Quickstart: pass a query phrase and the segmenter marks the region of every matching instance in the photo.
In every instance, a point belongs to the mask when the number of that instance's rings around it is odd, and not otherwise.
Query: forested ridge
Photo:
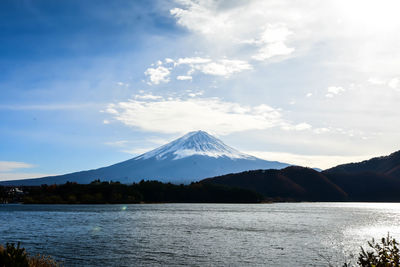
[[[169,183],[164,183],[156,181],[144,181],[127,185],[116,182],[103,182],[96,180],[89,184],[80,184],[68,182],[62,185],[52,185],[32,186],[18,187],[23,193],[16,195],[9,195],[10,187],[0,187],[0,201],[5,202],[9,202],[13,199],[26,204],[107,204],[130,203],[259,203],[262,199],[262,195],[250,190],[220,185],[194,183],[187,185],[177,185]]]

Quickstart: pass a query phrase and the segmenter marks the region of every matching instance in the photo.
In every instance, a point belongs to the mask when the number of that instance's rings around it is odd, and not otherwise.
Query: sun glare
[[[334,3],[337,6],[339,13],[344,16],[338,18],[340,22],[342,21],[350,26],[359,27],[364,31],[368,32],[373,31],[378,31],[383,32],[391,30],[399,26],[400,22],[399,18],[400,2],[395,0],[379,1],[367,0],[369,1],[357,0],[355,1],[338,1]]]

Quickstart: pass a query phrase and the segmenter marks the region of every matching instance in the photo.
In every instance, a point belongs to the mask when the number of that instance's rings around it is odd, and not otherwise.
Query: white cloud
[[[266,25],[265,29],[262,33],[259,39],[253,41],[253,43],[258,44],[267,44],[284,42],[287,38],[292,32],[289,31],[286,26],[277,24],[269,24],[267,25]]]
[[[174,63],[174,60],[170,58],[165,58],[165,63],[167,64]]]
[[[256,39],[245,41],[245,43],[254,44],[260,47],[258,51],[252,58],[256,60],[264,60],[277,56],[290,55],[295,49],[287,46],[285,43],[288,37],[292,32],[288,30],[287,26],[281,25],[276,25],[268,24],[258,39]]]
[[[161,83],[167,83],[171,80],[169,79],[170,71],[170,70],[160,65],[156,68],[149,68],[145,71],[145,75],[149,76],[150,81],[149,84],[153,84],[157,85]]]
[[[253,68],[252,67],[248,62],[240,60],[232,60],[224,59],[222,60],[218,60],[218,61],[205,64],[198,64],[193,66],[193,68],[198,70],[205,74],[213,75],[218,76],[228,77],[235,73],[241,72],[245,70],[249,70]]]
[[[189,98],[190,97],[194,97],[203,95],[204,92],[200,91],[201,92],[196,92],[188,93]]]
[[[0,181],[17,180],[33,178],[39,178],[49,176],[53,176],[58,174],[50,173],[52,174],[48,173],[1,173],[0,171]]]
[[[327,92],[329,92],[325,95],[327,98],[331,98],[335,96],[336,95],[340,95],[341,93],[347,91],[342,87],[335,86],[331,86],[327,88]]]
[[[47,176],[50,174],[36,173],[18,173],[14,171],[16,170],[23,169],[27,169],[36,167],[35,165],[23,162],[5,161],[0,161],[0,181],[13,180],[23,179],[30,178],[34,178]]]
[[[313,127],[310,124],[306,123],[299,123],[301,124],[296,124],[294,127],[295,130],[300,131],[310,129]]]
[[[168,82],[170,81],[169,77],[172,71],[179,66],[186,66],[188,69],[186,75],[179,75],[175,78],[181,81],[193,79],[192,75],[197,71],[207,75],[221,76],[227,78],[229,78],[232,74],[241,72],[247,70],[251,70],[252,66],[248,62],[243,60],[225,59],[213,60],[209,58],[195,57],[187,57],[183,58],[179,58],[175,60],[168,58],[165,59],[165,62],[174,63],[173,66],[168,69],[163,67],[161,62],[157,68],[148,68],[145,73],[146,75],[150,76],[150,84],[158,84],[162,82]]]
[[[140,155],[150,151],[153,149],[154,149],[154,147],[151,147],[147,148],[139,148],[125,149],[120,151],[126,153],[133,155]]]
[[[189,30],[192,43],[198,44],[195,49],[210,55],[215,51],[221,51],[230,58],[265,60],[278,56],[273,62],[318,51],[320,57],[312,59],[330,64],[336,64],[340,69],[345,70],[344,66],[370,73],[384,73],[393,72],[399,65],[394,58],[398,58],[400,54],[394,47],[399,42],[398,31],[400,24],[396,11],[400,8],[399,2],[395,0],[387,0],[385,4],[372,0],[355,0],[350,2],[345,0],[329,1],[314,1],[302,0],[298,1],[282,0],[221,1],[175,0],[176,6],[169,11],[176,20],[177,24]],[[322,50],[330,53],[320,54]]]
[[[397,90],[400,89],[400,78],[396,77],[386,80],[377,78],[370,78],[369,77],[368,82],[374,85],[381,86],[388,86],[389,88]]]
[[[388,82],[388,86],[393,89],[395,89],[399,88],[400,84],[400,79],[398,78],[394,78],[392,79]]]
[[[116,106],[113,104],[109,104],[105,111],[102,112],[106,112],[112,114],[116,114],[118,113],[116,109],[114,107]]]
[[[197,32],[204,34],[211,34],[222,31],[227,28],[231,26],[230,19],[229,15],[214,12],[215,5],[210,1],[194,2],[196,1],[181,1],[179,2],[185,6],[185,8],[174,8],[170,10],[171,15],[176,17],[178,24],[191,30]]]
[[[330,93],[335,94],[340,94],[340,93],[345,91],[345,89],[341,87],[331,86],[332,87],[328,87],[327,91]]]
[[[335,155],[306,155],[290,153],[280,152],[251,151],[243,151],[246,153],[267,160],[279,161],[301,166],[325,169],[333,167],[342,164],[353,162],[358,162],[369,159],[373,157],[379,156],[379,154],[373,155],[370,154],[366,155],[349,156]]]
[[[181,76],[177,76],[177,80],[183,80],[181,81],[186,80],[192,80],[192,76],[182,75]]]
[[[306,123],[301,123],[293,125],[287,123],[283,123],[281,127],[284,130],[289,130],[302,131],[311,129],[313,127],[310,124]]]
[[[262,61],[273,57],[276,56],[280,56],[287,55],[291,54],[294,50],[294,48],[290,48],[285,45],[284,43],[280,42],[278,43],[268,44],[260,49],[259,52],[252,57],[253,59]]]
[[[160,99],[163,97],[151,94],[145,94],[143,95],[135,95],[136,100],[137,99],[148,100],[153,100]]]
[[[123,86],[128,87],[130,86],[130,84],[122,82],[117,82],[118,87],[119,86]]]
[[[150,138],[145,138],[140,141],[141,142],[134,141],[120,140],[116,141],[112,141],[104,143],[104,144],[118,148],[119,151],[133,155],[143,154],[144,153],[154,149],[155,148],[161,145],[163,145],[171,141],[171,140],[163,138],[155,137],[148,137]],[[148,145],[149,142],[152,145]]]
[[[376,78],[372,77],[368,79],[368,82],[375,85],[382,85],[386,83],[386,82],[378,78]]]
[[[207,58],[195,57],[187,57],[183,58],[179,58],[176,62],[177,65],[183,65],[181,64],[192,65],[203,64],[211,62],[211,59]]]
[[[306,96],[308,98],[309,98],[314,94],[310,93],[307,93]]]
[[[314,133],[319,134],[327,133],[331,131],[329,128],[323,127],[322,128],[318,128],[314,129]]]
[[[155,137],[150,137],[145,140],[147,141],[157,145],[163,145],[168,143],[172,141],[171,140],[163,138]],[[154,148],[153,146],[152,150]]]
[[[223,4],[216,1],[177,1],[181,6],[170,10],[170,12],[176,19],[178,24],[201,36],[209,42],[226,51],[230,50],[234,47],[239,47],[247,44],[247,49],[252,50],[250,58],[260,61],[267,60],[276,56],[286,56],[292,54],[295,48],[287,45],[289,38],[293,33],[285,23],[296,20],[295,16],[287,16],[287,12],[293,12],[291,6],[287,6],[277,5],[274,1],[270,2],[256,0],[256,1],[243,2],[242,4],[235,3],[228,8],[222,8]],[[274,14],[269,13],[271,9],[276,9]]]
[[[149,101],[140,100],[136,97],[128,101],[115,104],[110,104],[117,113],[112,112],[113,118],[128,126],[134,127],[146,131],[165,133],[185,133],[191,131],[200,129],[222,135],[240,131],[267,129],[273,127],[286,127],[286,130],[294,130],[298,131],[303,130],[310,129],[311,125],[304,123],[296,124],[292,125],[284,120],[279,110],[264,104],[256,106],[247,106],[232,102],[224,101],[219,98],[213,98],[197,97],[193,95],[192,97],[182,97],[180,98],[172,97],[157,99]]]
[[[0,161],[0,172],[5,172],[12,171],[17,169],[28,168],[32,168],[36,166],[28,163],[21,162],[7,161]]]
[[[103,119],[103,124],[110,124],[110,121],[105,119],[104,121]]]

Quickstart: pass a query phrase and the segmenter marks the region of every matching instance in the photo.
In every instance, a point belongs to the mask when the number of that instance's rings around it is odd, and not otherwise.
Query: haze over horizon
[[[400,132],[398,103],[400,99],[400,22],[398,18],[399,2],[394,0],[380,1],[367,0],[303,1],[260,0],[246,1],[177,0],[163,1],[76,1],[56,2],[48,0],[35,1],[8,0],[0,2],[0,27],[1,31],[0,54],[0,180],[40,177],[102,167],[131,158],[167,143],[191,131],[202,130],[214,135],[239,151],[265,159],[324,169],[343,163],[358,161],[392,153],[400,148],[397,140]]]

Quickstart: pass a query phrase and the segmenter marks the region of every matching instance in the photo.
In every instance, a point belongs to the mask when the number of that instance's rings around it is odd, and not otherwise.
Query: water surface
[[[327,266],[329,262],[339,267],[352,253],[357,254],[361,245],[365,245],[367,240],[384,236],[389,232],[395,237],[400,238],[400,204],[379,203],[278,203],[276,204],[176,204],[112,205],[0,205],[0,243],[20,241],[29,252],[48,254],[64,262],[64,266],[156,266],[160,265],[223,266]]]

